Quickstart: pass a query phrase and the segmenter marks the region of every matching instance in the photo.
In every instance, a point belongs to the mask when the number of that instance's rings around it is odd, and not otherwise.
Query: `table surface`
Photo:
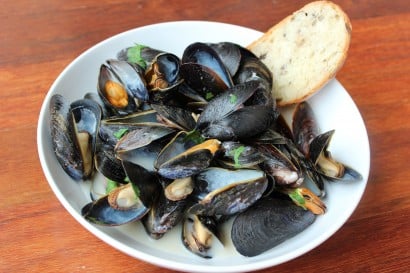
[[[164,1],[102,0],[42,0],[36,1],[21,0],[3,2],[0,11],[0,135],[2,165],[0,169],[0,272],[105,272],[167,272],[171,271],[134,259],[107,245],[85,229],[70,216],[57,199],[47,183],[39,162],[36,143],[37,120],[42,102],[50,86],[62,70],[83,51],[100,41],[120,32],[152,23],[179,20],[205,20],[231,23],[264,31],[308,1],[226,0],[193,1],[189,0]],[[357,209],[341,229],[325,242],[305,255],[275,267],[265,269],[261,272],[410,272],[410,220],[410,176],[409,166],[410,144],[410,91],[410,6],[407,0],[340,1],[336,1],[350,16],[353,27],[352,39],[347,61],[337,76],[356,103],[364,119],[368,132],[371,149],[371,169],[367,188]]]

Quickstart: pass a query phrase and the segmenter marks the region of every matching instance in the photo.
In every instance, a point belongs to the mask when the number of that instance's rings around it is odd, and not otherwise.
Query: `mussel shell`
[[[157,197],[159,193],[160,189],[160,184],[157,175],[153,172],[150,171],[139,165],[132,162],[126,161],[121,161],[125,172],[131,183],[137,187],[139,191],[139,197],[141,201],[146,207],[150,207]]]
[[[177,84],[181,81],[180,76],[180,70],[181,62],[179,58],[175,55],[170,53],[162,53],[157,55],[154,59],[152,63],[145,73],[145,78],[149,87],[150,91],[155,90],[164,90],[172,87]]]
[[[156,56],[165,52],[158,49],[143,45],[139,44],[135,44],[134,46],[125,48],[118,52],[117,55],[117,59],[135,64],[137,64],[143,68],[144,69],[145,69],[151,65]]]
[[[98,143],[95,155],[95,165],[97,170],[105,177],[113,181],[124,184],[126,183],[126,174],[123,168],[121,160],[116,157],[113,146],[108,144],[102,143]]]
[[[88,99],[80,99],[71,103],[70,108],[70,114],[69,122],[72,123],[70,127],[72,128],[73,138],[75,145],[81,156],[82,168],[82,178],[87,179],[91,177],[94,171],[94,165],[93,160],[96,147],[97,136],[100,125],[102,114],[100,106],[95,101]]]
[[[210,165],[213,158],[217,150],[219,150],[220,144],[219,140],[213,139],[209,139],[204,142],[191,147],[188,149],[172,157],[167,158],[163,156],[164,154],[162,151],[160,155],[157,160],[158,172],[161,176],[171,179],[176,179],[191,176],[197,173],[206,168]],[[171,145],[165,148],[170,149]]]
[[[216,248],[222,248],[223,245],[218,236],[218,232],[217,227],[218,223],[215,217],[211,216],[196,215],[192,214],[188,214],[185,218],[183,222],[182,229],[182,241],[185,247],[191,252],[203,258],[209,259],[213,257],[213,253],[217,251]]]
[[[84,218],[93,223],[101,225],[111,226],[115,226],[122,225],[139,220],[149,211],[148,207],[144,206],[142,202],[140,202],[138,198],[134,199],[135,203],[133,206],[126,209],[118,209],[111,206],[109,201],[110,195],[107,195],[87,204],[82,208],[81,213]]]
[[[117,143],[115,147],[116,153],[126,152],[148,145],[154,141],[156,141],[168,136],[174,132],[174,130],[170,128],[161,126],[146,126],[148,127],[143,126],[129,132],[120,139]]]
[[[261,164],[261,168],[268,174],[273,177],[276,183],[280,185],[300,185],[303,180],[303,176],[300,170],[295,166],[290,158],[279,149],[276,145],[266,144],[262,144],[257,146],[258,150],[265,156],[265,161]]]
[[[271,106],[257,105],[251,105],[239,109],[219,120],[214,121],[208,124],[205,128],[201,129],[202,135],[207,138],[216,138],[222,140],[233,140],[250,138],[266,131],[271,125],[277,117],[277,113]]]
[[[315,165],[318,172],[324,177],[329,180],[350,182],[362,180],[362,175],[353,168],[335,160],[328,149],[331,140],[334,134],[335,130],[331,130],[324,133],[317,135],[311,142],[309,148],[309,155],[311,160]],[[334,171],[327,171],[327,166],[323,165],[330,165],[330,168]]]
[[[241,63],[239,69],[235,75],[234,80],[235,84],[242,83],[251,80],[258,80],[262,82],[267,90],[271,91],[272,85],[272,73],[262,61],[258,58],[250,56],[246,56],[241,59]]]
[[[208,100],[224,91],[230,87],[221,79],[217,73],[210,68],[206,66],[196,63],[183,63],[180,68],[182,77],[187,85],[198,93],[204,99]]]
[[[254,167],[263,162],[265,158],[256,148],[249,145],[246,145],[240,142],[234,141],[223,141],[222,144],[222,155],[218,157],[218,162],[225,167],[234,169],[239,168],[249,168]]]
[[[149,97],[147,86],[144,76],[144,71],[138,66],[132,64],[126,61],[122,61],[110,59],[111,60],[107,60],[107,63],[123,84],[133,97],[141,101],[148,101]]]
[[[318,134],[312,139],[312,140],[309,146],[309,157],[314,164],[317,164],[317,162],[322,153],[327,150],[331,140],[335,132],[335,130],[330,130],[324,133]]]
[[[51,138],[54,152],[59,163],[63,169],[69,176],[75,180],[81,180],[83,176],[82,171],[82,164],[81,157],[76,148],[72,137],[71,128],[69,128],[68,118],[70,106],[68,101],[63,96],[56,94],[51,97],[49,106],[50,116],[50,124]]]
[[[237,215],[232,225],[231,234],[232,241],[235,248],[241,255],[251,257],[258,255],[276,246],[304,230],[315,221],[315,215],[309,211],[297,206],[292,201],[266,197],[261,199],[251,207],[245,211]]]
[[[188,138],[188,132],[182,131],[180,131],[167,143],[160,153],[155,163],[155,168],[159,170],[160,166],[169,160],[184,152],[190,148],[196,145],[196,142],[193,141]]]
[[[238,45],[234,43],[230,42],[220,42],[218,43],[208,43],[208,44],[218,55],[230,74],[232,76],[236,74],[238,70],[241,60],[242,55],[241,52],[241,47]]]
[[[186,199],[175,201],[170,200],[165,197],[163,189],[161,189],[159,195],[157,199],[153,204],[150,211],[142,220],[142,222],[148,235],[154,239],[159,239],[167,232],[173,228],[182,221],[184,215],[185,209],[189,201]]]
[[[311,158],[313,153],[309,151],[309,146],[312,141],[315,137],[319,135],[319,130],[317,122],[313,111],[308,102],[302,102],[297,105],[293,115],[292,127],[294,143],[306,157],[310,154]]]
[[[190,213],[201,215],[232,215],[244,210],[255,202],[262,196],[268,185],[267,179],[263,171],[251,169],[245,169],[231,170],[215,167],[210,167],[195,175],[195,188],[192,196],[198,202],[189,208]]]
[[[183,131],[191,131],[196,127],[196,122],[193,117],[191,111],[186,110],[183,108],[167,105],[151,104],[151,106],[158,114],[161,118],[161,120],[165,120],[167,125]]]
[[[221,120],[227,116],[240,108],[246,100],[248,100],[259,87],[260,86],[259,82],[255,81],[250,81],[245,83],[236,85],[225,92],[222,93],[210,101],[202,112],[197,122],[197,127],[201,130],[206,127],[210,124]]]
[[[159,154],[166,142],[161,140],[159,141],[155,141],[141,147],[127,151],[120,152],[115,154],[121,161],[125,161],[133,163],[138,165],[149,171],[154,172],[155,170],[154,164]]]
[[[210,46],[204,43],[198,42],[191,44],[185,48],[182,57],[182,64],[191,63],[195,63],[207,67],[211,70],[215,72],[224,83],[229,88],[233,86],[233,82],[230,74],[224,64],[215,50]],[[189,80],[185,76],[185,80]]]

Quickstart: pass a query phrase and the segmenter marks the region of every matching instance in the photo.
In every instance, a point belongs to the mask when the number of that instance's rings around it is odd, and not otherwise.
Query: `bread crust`
[[[338,5],[330,1],[316,1],[308,4],[288,16],[268,30],[264,35],[250,44],[248,48],[264,62],[273,74],[272,93],[279,107],[304,101],[318,91],[333,78],[343,65],[346,59],[350,43],[352,26],[349,17]]]

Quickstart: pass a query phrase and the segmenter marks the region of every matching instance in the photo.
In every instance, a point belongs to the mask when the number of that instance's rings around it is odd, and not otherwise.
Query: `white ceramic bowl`
[[[367,183],[370,161],[369,143],[365,126],[359,111],[347,92],[337,80],[333,80],[309,100],[318,118],[321,131],[337,129],[330,148],[335,158],[356,168],[363,176],[363,181],[345,184],[331,183],[327,184],[328,194],[325,200],[328,210],[326,214],[320,217],[306,230],[276,247],[258,256],[250,258],[242,257],[228,244],[225,251],[212,259],[204,259],[187,252],[180,240],[180,227],[176,228],[157,242],[147,237],[140,222],[120,227],[104,227],[91,224],[81,217],[81,208],[90,201],[88,192],[89,183],[76,183],[69,178],[58,164],[53,152],[50,138],[48,105],[52,94],[60,93],[71,100],[79,99],[87,92],[96,90],[97,78],[100,65],[107,59],[115,57],[118,51],[135,43],[139,43],[174,53],[180,56],[187,45],[196,41],[211,42],[230,41],[245,46],[261,35],[258,31],[238,26],[214,22],[192,21],[181,21],[151,25],[131,30],[112,37],[94,46],[82,54],[67,66],[52,85],[43,103],[38,122],[37,140],[40,162],[50,186],[62,204],[79,223],[96,236],[113,247],[133,257],[159,266],[181,271],[200,272],[244,272],[266,268],[288,261],[305,253],[319,245],[335,233],[347,220],[358,205]],[[289,118],[291,108],[286,110],[285,115]]]

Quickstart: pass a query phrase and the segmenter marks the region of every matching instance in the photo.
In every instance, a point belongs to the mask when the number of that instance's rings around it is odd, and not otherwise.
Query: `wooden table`
[[[0,144],[1,169],[0,174],[0,272],[172,272],[132,258],[103,243],[74,220],[58,201],[48,185],[39,163],[36,142],[36,128],[40,106],[50,86],[58,75],[75,57],[94,44],[117,33],[144,25],[167,21],[193,19],[217,21],[241,25],[263,31],[308,1],[227,0],[191,1],[185,0],[165,1],[119,0],[115,1],[79,0],[66,1],[48,0],[3,1],[0,11]],[[358,106],[367,126],[371,148],[371,170],[367,189],[357,209],[341,230],[320,246],[299,258],[261,272],[410,272],[410,169],[409,165],[410,147],[410,6],[407,0],[337,1],[352,19],[353,33],[348,59],[337,77],[349,92]]]

